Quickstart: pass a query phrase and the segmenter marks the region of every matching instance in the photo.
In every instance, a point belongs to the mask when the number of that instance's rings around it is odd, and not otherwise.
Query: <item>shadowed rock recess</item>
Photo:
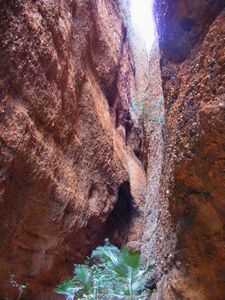
[[[18,300],[18,289],[12,283],[12,279],[28,285],[21,299],[34,300],[64,299],[53,292],[54,287],[72,274],[74,263],[82,262],[89,253],[107,237],[118,246],[127,244],[134,249],[141,249],[144,261],[155,260],[156,266],[148,285],[156,288],[150,299],[165,300],[225,300],[225,198],[224,171],[225,127],[224,123],[225,93],[225,50],[224,39],[225,33],[224,0],[155,0],[155,13],[158,38],[149,57],[140,38],[131,26],[129,0],[0,0],[0,238],[0,299]],[[147,115],[143,118],[131,109],[132,99],[141,100],[144,94]]]

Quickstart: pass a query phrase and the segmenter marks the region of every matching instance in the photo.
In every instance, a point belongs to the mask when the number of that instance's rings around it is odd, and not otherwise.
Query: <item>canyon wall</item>
[[[0,0],[0,237],[0,299],[18,299],[18,289],[11,283],[27,284],[23,299],[63,299],[52,292],[56,284],[72,274],[74,263],[82,261],[96,245],[101,244],[106,237],[119,246],[126,243],[134,249],[141,249],[145,261],[155,260],[156,266],[148,284],[153,291],[152,299],[224,300],[225,296],[225,246],[224,242],[225,214],[223,169],[224,165],[224,103],[225,98],[224,79],[224,23],[223,1],[189,0],[155,1],[156,24],[158,37],[148,59],[140,38],[130,26],[129,0],[42,0],[38,1],[16,0]],[[145,110],[143,115],[132,109],[132,100],[142,110],[143,103]],[[147,171],[147,190],[145,173],[142,163]]]
[[[142,230],[141,210],[145,188],[145,173],[139,160],[134,153],[137,142],[131,147],[127,144],[133,125],[129,112],[130,93],[135,86],[135,77],[126,24],[129,18],[128,3],[120,8],[120,1],[108,0],[103,1],[63,0],[58,1],[50,0],[32,1],[20,0],[10,1],[0,0],[0,191],[0,234],[1,238],[0,253],[0,299],[17,299],[19,290],[11,284],[14,279],[19,284],[28,284],[23,297],[27,299],[57,299],[57,295],[53,293],[53,288],[72,273],[74,262],[81,262],[89,252],[107,236],[118,245],[128,242],[138,247]]]
[[[221,300],[225,299],[225,287],[224,283],[225,273],[225,202],[224,167],[225,131],[224,116],[225,90],[224,86],[225,76],[225,51],[224,38],[225,32],[224,1],[163,1],[155,0],[155,12],[159,42],[162,85],[165,102],[165,118],[163,134],[156,137],[158,145],[153,145],[153,151],[149,151],[148,180],[144,235],[142,248],[143,256],[146,260],[154,259],[156,263],[155,271],[151,278],[150,287],[156,289],[151,298],[155,300],[168,299],[210,300],[214,299]],[[150,133],[150,137],[154,138],[154,133]]]

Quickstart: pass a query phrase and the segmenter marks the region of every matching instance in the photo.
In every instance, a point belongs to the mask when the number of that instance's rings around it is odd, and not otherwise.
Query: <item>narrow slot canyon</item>
[[[223,0],[34,0],[0,0],[0,266],[0,300],[75,300],[79,299],[180,300],[225,300],[225,183],[224,179],[225,145],[225,16]],[[56,292],[56,287],[73,275],[75,267],[84,264],[92,266],[92,251],[103,245],[105,240],[112,248],[110,253],[115,254],[120,250],[130,269],[139,269],[132,260],[140,256],[140,263],[149,268],[141,293],[97,296],[95,289],[93,296],[83,298],[79,296],[62,294]],[[134,283],[135,287],[143,283],[139,279]]]

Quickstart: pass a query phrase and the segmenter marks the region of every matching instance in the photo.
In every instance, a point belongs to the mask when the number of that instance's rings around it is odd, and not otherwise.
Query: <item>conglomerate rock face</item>
[[[20,284],[28,284],[24,295],[24,299],[59,299],[52,291],[57,283],[71,274],[74,262],[81,262],[87,254],[107,236],[118,245],[126,243],[135,248],[140,248],[144,217],[144,232],[141,246],[143,258],[156,260],[156,267],[152,279],[153,287],[157,282],[157,288],[151,299],[223,300],[225,296],[224,278],[225,274],[224,240],[225,216],[223,168],[224,156],[224,40],[224,22],[223,1],[189,0],[155,0],[155,8],[160,54],[160,63],[157,42],[151,54],[149,65],[145,64],[147,57],[134,36],[130,44],[128,1],[110,0],[57,0],[28,1],[24,0],[0,0],[0,237],[0,299],[18,299],[18,289],[12,285],[13,278]],[[130,98],[143,99],[143,92],[148,106],[147,115],[140,130],[129,111]],[[145,174],[138,158],[142,154],[147,172],[147,192],[145,196]],[[141,132],[145,140],[141,141],[139,136]],[[161,66],[161,80],[159,69],[159,62]]]
[[[224,238],[225,230],[225,192],[224,171],[225,127],[224,123],[225,95],[224,83],[225,79],[225,46],[224,42],[225,30],[224,1],[165,1],[155,0],[155,10],[161,60],[162,83],[165,102],[165,113],[163,163],[160,181],[160,191],[153,193],[151,189],[147,188],[148,210],[146,216],[142,250],[144,258],[156,260],[156,267],[152,284],[157,283],[157,288],[151,299],[162,299],[221,300],[225,299],[225,243]],[[155,181],[153,177],[148,179],[148,185]],[[149,162],[155,153],[149,152]],[[148,197],[149,192],[153,197]]]
[[[56,284],[72,273],[74,262],[81,262],[91,249],[108,237],[115,243],[139,242],[141,232],[140,205],[143,200],[145,185],[145,174],[140,162],[126,143],[132,122],[128,110],[131,86],[134,81],[127,31],[118,1],[111,0],[99,1],[67,0],[58,1],[50,0],[31,1],[21,0],[0,0],[0,203],[0,299],[18,299],[18,290],[11,283],[13,277],[20,284],[28,284],[25,295],[25,299],[57,299],[52,291]]]

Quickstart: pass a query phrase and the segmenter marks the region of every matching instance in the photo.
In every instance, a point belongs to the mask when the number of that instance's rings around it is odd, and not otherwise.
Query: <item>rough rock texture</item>
[[[0,234],[1,238],[0,253],[0,298],[17,299],[18,289],[12,286],[10,279],[14,274],[18,283],[29,284],[24,299],[57,299],[51,290],[72,271],[74,262],[80,262],[89,251],[108,236],[117,244],[139,241],[142,229],[140,208],[145,188],[145,174],[140,162],[126,143],[127,128],[132,124],[128,113],[131,85],[135,80],[132,70],[132,62],[126,28],[118,1],[110,0],[99,1],[69,0],[56,1],[52,0],[29,1],[21,0],[0,0],[0,203]]]
[[[158,224],[157,220],[161,209],[159,200],[161,191],[161,181],[163,174],[163,153],[164,147],[163,136],[164,114],[164,101],[162,87],[160,65],[160,59],[157,35],[155,41],[150,53],[149,58],[150,67],[149,74],[148,97],[145,104],[146,106],[145,130],[144,151],[144,157],[147,168],[147,186],[144,211],[145,227],[142,242],[141,252],[144,259],[147,260],[152,259],[149,255],[149,241],[153,240],[158,231]]]
[[[225,142],[224,109],[225,91],[224,87],[225,49],[224,41],[225,27],[225,20],[223,8],[224,1],[164,1],[156,0],[155,9],[161,56],[162,83],[166,110],[164,143],[163,166],[159,193],[147,198],[149,210],[145,229],[143,255],[149,259],[153,257],[156,261],[155,279],[157,283],[157,289],[151,299],[162,299],[221,300],[225,299],[225,243],[224,239],[225,219],[224,151]],[[149,224],[154,224],[155,228],[154,233]],[[149,185],[155,179],[148,178]],[[148,153],[150,161],[152,153]],[[156,208],[153,203],[158,203]]]
[[[11,279],[15,278],[19,284],[28,284],[24,299],[59,299],[51,290],[72,272],[74,262],[81,262],[91,249],[108,237],[118,245],[127,243],[135,249],[141,246],[143,208],[145,228],[142,243],[143,256],[146,260],[155,259],[156,265],[151,284],[157,283],[157,289],[151,299],[223,300],[225,296],[225,245],[224,241],[225,215],[223,167],[224,159],[224,102],[225,98],[224,79],[224,16],[222,0],[166,0],[155,0],[155,7],[159,39],[161,74],[164,99],[162,95],[157,42],[150,56],[150,66],[137,37],[130,41],[128,1],[106,0],[42,0],[38,1],[16,0],[0,0],[0,237],[0,299],[18,299],[18,288],[13,287]],[[144,116],[139,115],[140,128],[129,109],[130,98],[147,106]],[[138,157],[142,157],[148,172],[148,186],[145,206],[143,202],[145,191],[145,174]]]

